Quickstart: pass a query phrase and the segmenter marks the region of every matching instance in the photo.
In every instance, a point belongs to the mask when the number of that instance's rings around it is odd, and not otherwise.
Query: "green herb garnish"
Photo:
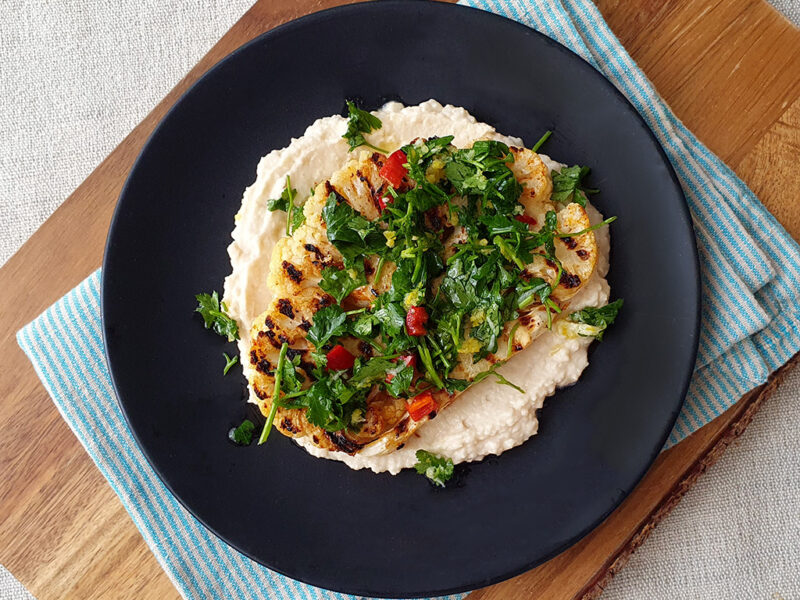
[[[278,362],[275,371],[275,377],[271,409],[266,421],[258,442],[259,445],[265,443],[268,439],[279,404],[278,404],[281,388],[281,381],[284,369],[284,365],[288,348],[288,344],[284,342],[281,347]]]
[[[613,216],[608,218],[601,222],[584,229],[577,232],[571,233],[559,233],[554,237],[563,238],[567,238],[576,237],[592,231],[594,231],[610,224],[617,220],[617,216]]]
[[[345,333],[347,329],[347,315],[341,307],[337,305],[321,308],[314,316],[313,324],[309,330],[306,338],[314,345],[316,350],[321,350],[324,345],[333,337],[337,337]]]
[[[553,189],[551,200],[558,203],[565,204],[572,202],[577,203],[584,207],[586,206],[586,195],[599,192],[595,189],[587,188],[581,186],[582,181],[590,172],[589,167],[574,165],[576,166],[562,168],[560,172],[556,171],[552,171]]]
[[[416,453],[417,462],[415,465],[415,469],[418,474],[424,475],[435,485],[441,487],[445,487],[446,482],[452,478],[454,471],[454,464],[450,458],[441,457],[425,450],[418,450]]]
[[[248,419],[245,419],[238,427],[232,428],[229,432],[229,439],[234,442],[241,445],[249,445],[252,440],[252,435],[255,429],[255,424]]]
[[[223,370],[223,375],[227,375],[228,371],[235,365],[238,363],[238,355],[234,355],[233,357],[228,356],[228,354],[223,352],[223,355],[226,361],[226,364]]]
[[[369,133],[382,127],[382,123],[379,118],[373,115],[369,112],[358,108],[353,102],[348,100],[347,102],[348,112],[348,120],[346,133],[342,137],[348,141],[349,149],[351,151],[363,145],[385,154],[388,152],[371,144],[366,141],[363,134]]]
[[[231,342],[239,338],[238,325],[234,319],[227,315],[227,308],[224,302],[220,302],[219,297],[217,292],[213,290],[212,294],[202,293],[195,296],[199,306],[194,310],[202,315],[206,329],[211,329],[219,335],[225,337]]]
[[[355,261],[350,268],[343,269],[339,269],[335,267],[325,267],[322,272],[322,279],[319,284],[321,289],[335,298],[339,303],[357,288],[366,285],[367,281],[365,276],[363,262]]]
[[[279,198],[267,200],[267,209],[271,211],[281,210],[287,213],[286,235],[290,235],[300,227],[305,221],[305,216],[301,206],[297,206],[294,201],[297,194],[297,190],[291,187],[291,180],[289,175],[287,175],[285,185]]]
[[[531,149],[533,152],[537,152],[548,139],[552,135],[552,131],[548,130],[541,137]]]
[[[619,299],[602,307],[588,307],[570,314],[569,320],[576,323],[581,323],[600,328],[599,332],[593,335],[597,340],[602,340],[603,334],[609,325],[613,324],[623,304],[623,299]]]
[[[353,209],[350,205],[336,197],[335,193],[331,193],[326,200],[322,214],[327,226],[327,235],[332,244],[340,251],[344,258],[345,268],[352,268],[358,259],[366,255],[379,253],[386,248],[386,239],[377,223],[368,220]]]

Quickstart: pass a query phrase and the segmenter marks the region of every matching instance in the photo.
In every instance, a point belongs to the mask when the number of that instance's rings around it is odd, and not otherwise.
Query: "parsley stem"
[[[431,356],[424,339],[423,338],[417,348],[421,361],[425,367],[425,369],[434,384],[438,389],[442,389],[444,385],[441,379],[436,372],[433,366]]]
[[[286,180],[286,188],[288,199],[287,213],[286,234],[287,236],[290,235],[291,230],[292,216],[293,211],[295,207],[294,204],[294,197],[291,185],[290,177],[287,173]]]
[[[227,375],[228,371],[236,364],[237,364],[239,359],[238,355],[234,355],[233,357],[228,356],[227,353],[223,353],[223,355],[226,360],[226,364],[223,370],[223,375]]]
[[[501,236],[497,235],[492,239],[495,245],[499,247],[502,255],[507,259],[515,263],[521,270],[525,270],[525,265],[522,261],[512,250]]]
[[[270,412],[259,439],[258,445],[265,443],[269,436],[277,410],[278,406],[277,402],[280,394],[280,390],[283,368],[288,348],[288,344],[284,342],[281,347],[279,357],[275,371],[275,380],[272,398],[272,403]]]
[[[554,237],[561,238],[565,238],[576,237],[598,229],[609,224],[613,222],[617,219],[617,216],[613,216],[599,223],[577,232],[571,233],[559,233]]]
[[[542,136],[531,149],[533,153],[534,152],[538,152],[541,147],[549,138],[552,134],[552,131],[548,130]]]
[[[441,360],[445,367],[447,374],[451,369],[451,363],[447,359],[444,354],[441,348],[432,337],[428,339],[434,348],[436,352],[436,356]]]
[[[507,355],[507,359],[511,357],[514,344],[514,340],[516,332],[521,322],[517,321],[513,326],[509,333]]]
[[[412,274],[412,282],[418,282],[418,279],[422,265],[422,252],[417,251],[414,270]]]
[[[504,365],[508,361],[498,361],[487,370],[482,372],[475,376],[469,386],[479,383],[490,376],[494,376],[497,380],[498,383],[511,387],[517,391],[524,394],[525,390],[513,383],[497,372],[498,368]]]
[[[376,269],[375,275],[373,280],[374,284],[378,284],[379,282],[383,267],[385,263],[385,255],[381,255]]]
[[[368,147],[376,151],[384,154],[388,154],[388,151],[375,146],[367,142],[366,141],[363,145]]]

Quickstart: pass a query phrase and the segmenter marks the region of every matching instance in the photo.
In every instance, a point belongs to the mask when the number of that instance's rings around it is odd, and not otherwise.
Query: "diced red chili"
[[[412,306],[408,311],[406,315],[406,327],[409,335],[414,336],[423,336],[427,334],[427,331],[425,326],[429,318],[428,314],[425,308],[420,306]]]
[[[529,227],[537,225],[537,220],[530,216],[522,214],[523,215],[516,215],[515,218],[517,220],[528,225]]]
[[[402,362],[407,366],[411,366],[412,368],[416,368],[417,362],[417,358],[416,354],[407,354],[399,357]]]
[[[391,372],[387,372],[385,379],[386,384],[387,383],[390,383],[394,378],[395,377],[395,373]]]
[[[390,196],[382,196],[378,201],[380,212],[382,212],[386,209],[387,205],[393,202],[393,198]]]
[[[397,150],[390,155],[384,165],[379,171],[379,175],[388,182],[395,188],[399,188],[402,184],[404,179],[407,174],[407,170],[404,166],[407,162],[407,155],[401,150]]]
[[[345,370],[350,369],[354,366],[355,357],[346,349],[341,345],[336,345],[326,354],[327,362],[327,366],[329,370]]]
[[[432,412],[438,409],[438,405],[433,396],[432,392],[428,390],[421,393],[409,400],[407,404],[407,410],[409,414],[414,421],[419,421],[430,414]]]

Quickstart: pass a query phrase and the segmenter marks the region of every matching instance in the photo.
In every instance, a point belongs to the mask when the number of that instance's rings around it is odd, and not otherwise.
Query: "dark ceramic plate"
[[[567,548],[600,523],[631,491],[659,452],[679,410],[695,359],[699,309],[698,267],[693,233],[684,198],[664,153],[632,106],[599,74],[566,48],[519,24],[476,10],[436,3],[382,2],[337,8],[299,19],[257,38],[220,63],[187,92],[160,124],[135,164],[117,206],[106,248],[103,283],[103,314],[108,361],[122,408],[144,453],[169,488],[194,515],[235,548],[271,568],[307,583],[371,597],[430,595],[482,587],[527,570]],[[236,447],[227,440],[227,431],[246,415],[241,377],[221,375],[222,352],[232,347],[205,329],[193,311],[195,293],[220,288],[229,268],[226,249],[243,190],[254,180],[258,157],[287,144],[317,118],[343,111],[344,100],[356,96],[372,109],[391,98],[414,104],[432,98],[464,107],[499,130],[534,143],[545,130],[554,130],[546,152],[566,162],[593,166],[592,186],[603,190],[595,200],[605,214],[620,216],[614,225],[610,281],[614,297],[625,298],[625,310],[602,344],[595,344],[581,382],[546,401],[539,435],[512,451],[459,469],[458,483],[440,491],[412,472],[376,475],[312,457],[281,435],[272,435],[267,446]]]

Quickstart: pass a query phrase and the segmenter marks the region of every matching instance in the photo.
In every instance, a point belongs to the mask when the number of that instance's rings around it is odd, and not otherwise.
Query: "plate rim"
[[[361,588],[356,583],[349,587],[329,587],[267,564],[258,557],[242,549],[199,516],[174,489],[151,458],[138,433],[132,425],[114,375],[115,368],[109,352],[109,335],[106,309],[109,292],[105,277],[101,278],[100,308],[103,346],[114,395],[128,428],[149,466],[175,499],[200,523],[222,542],[267,569],[304,584],[340,593],[388,598],[421,598],[468,592],[504,581],[534,569],[573,546],[595,529],[631,495],[650,469],[666,443],[683,406],[695,366],[700,336],[702,291],[699,255],[693,221],[686,197],[673,166],[660,142],[632,103],[605,75],[574,51],[535,29],[515,20],[478,8],[461,4],[415,0],[416,7],[424,6],[423,10],[460,11],[479,15],[480,19],[510,25],[522,34],[532,35],[573,61],[591,77],[596,77],[605,88],[619,100],[654,146],[676,191],[684,201],[677,207],[692,242],[688,249],[694,273],[691,279],[695,289],[693,300],[695,316],[683,380],[676,387],[676,397],[682,398],[672,413],[656,450],[648,455],[646,464],[617,502],[613,502],[609,510],[551,552],[532,561],[524,561],[515,568],[495,576],[476,580],[448,588],[414,592],[410,594],[396,594]],[[383,0],[376,2],[367,0],[333,7],[303,15],[263,32],[237,47],[212,65],[185,90],[159,120],[146,139],[127,173],[112,215],[104,248],[101,273],[105,273],[116,230],[120,227],[122,202],[128,193],[132,178],[163,126],[197,88],[206,84],[209,77],[251,47],[277,36],[291,34],[292,30],[342,13],[375,10],[401,10],[409,8],[409,0]]]

